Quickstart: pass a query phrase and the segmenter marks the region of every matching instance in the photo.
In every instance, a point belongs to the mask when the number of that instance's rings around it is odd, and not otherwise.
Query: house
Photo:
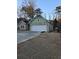
[[[54,19],[53,22],[53,31],[61,32],[61,19],[57,20],[58,19]]]
[[[30,24],[30,31],[40,31],[38,32],[46,31],[47,33],[48,29],[48,22],[45,18],[40,15],[37,15],[37,16],[33,18]]]
[[[28,31],[29,29],[29,27],[28,20],[27,20],[24,18],[17,18],[17,30],[20,31]]]

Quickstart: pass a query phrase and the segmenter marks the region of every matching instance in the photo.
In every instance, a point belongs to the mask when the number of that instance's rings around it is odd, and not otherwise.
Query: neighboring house
[[[61,18],[60,20],[54,19],[53,24],[53,31],[61,32]]]
[[[61,19],[57,19],[59,20],[53,19],[55,20],[51,20],[47,21],[49,22],[49,32],[56,31],[57,28],[58,32],[61,31]]]
[[[34,20],[33,18],[30,24],[30,31],[40,31],[38,32],[46,31],[47,32],[49,27],[48,26],[48,22],[45,18],[40,15],[36,15],[38,16],[34,17]]]
[[[58,24],[59,32],[61,32],[61,19],[62,18],[58,19]]]
[[[28,21],[24,18],[18,18],[17,21],[17,30],[20,31],[28,31],[29,30],[29,26]]]

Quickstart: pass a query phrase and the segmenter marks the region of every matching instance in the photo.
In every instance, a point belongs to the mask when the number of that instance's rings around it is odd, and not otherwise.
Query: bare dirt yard
[[[56,33],[53,32],[49,33],[42,33],[38,36],[34,38],[21,43],[17,45],[17,59],[61,59],[61,33]]]

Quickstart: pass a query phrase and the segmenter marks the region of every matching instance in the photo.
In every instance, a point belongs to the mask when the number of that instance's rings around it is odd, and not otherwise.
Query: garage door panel
[[[47,26],[45,25],[33,25],[35,26],[31,26],[31,31],[47,31]]]

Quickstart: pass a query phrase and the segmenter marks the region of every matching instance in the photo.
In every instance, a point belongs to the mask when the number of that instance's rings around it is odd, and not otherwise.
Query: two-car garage
[[[30,30],[33,31],[37,31],[42,32],[43,31],[47,31],[47,25],[34,25],[32,26],[31,26]]]
[[[40,31],[38,32],[46,31],[47,33],[48,29],[48,22],[45,18],[40,15],[37,16],[33,19],[32,20],[30,24],[30,30],[33,31]]]

